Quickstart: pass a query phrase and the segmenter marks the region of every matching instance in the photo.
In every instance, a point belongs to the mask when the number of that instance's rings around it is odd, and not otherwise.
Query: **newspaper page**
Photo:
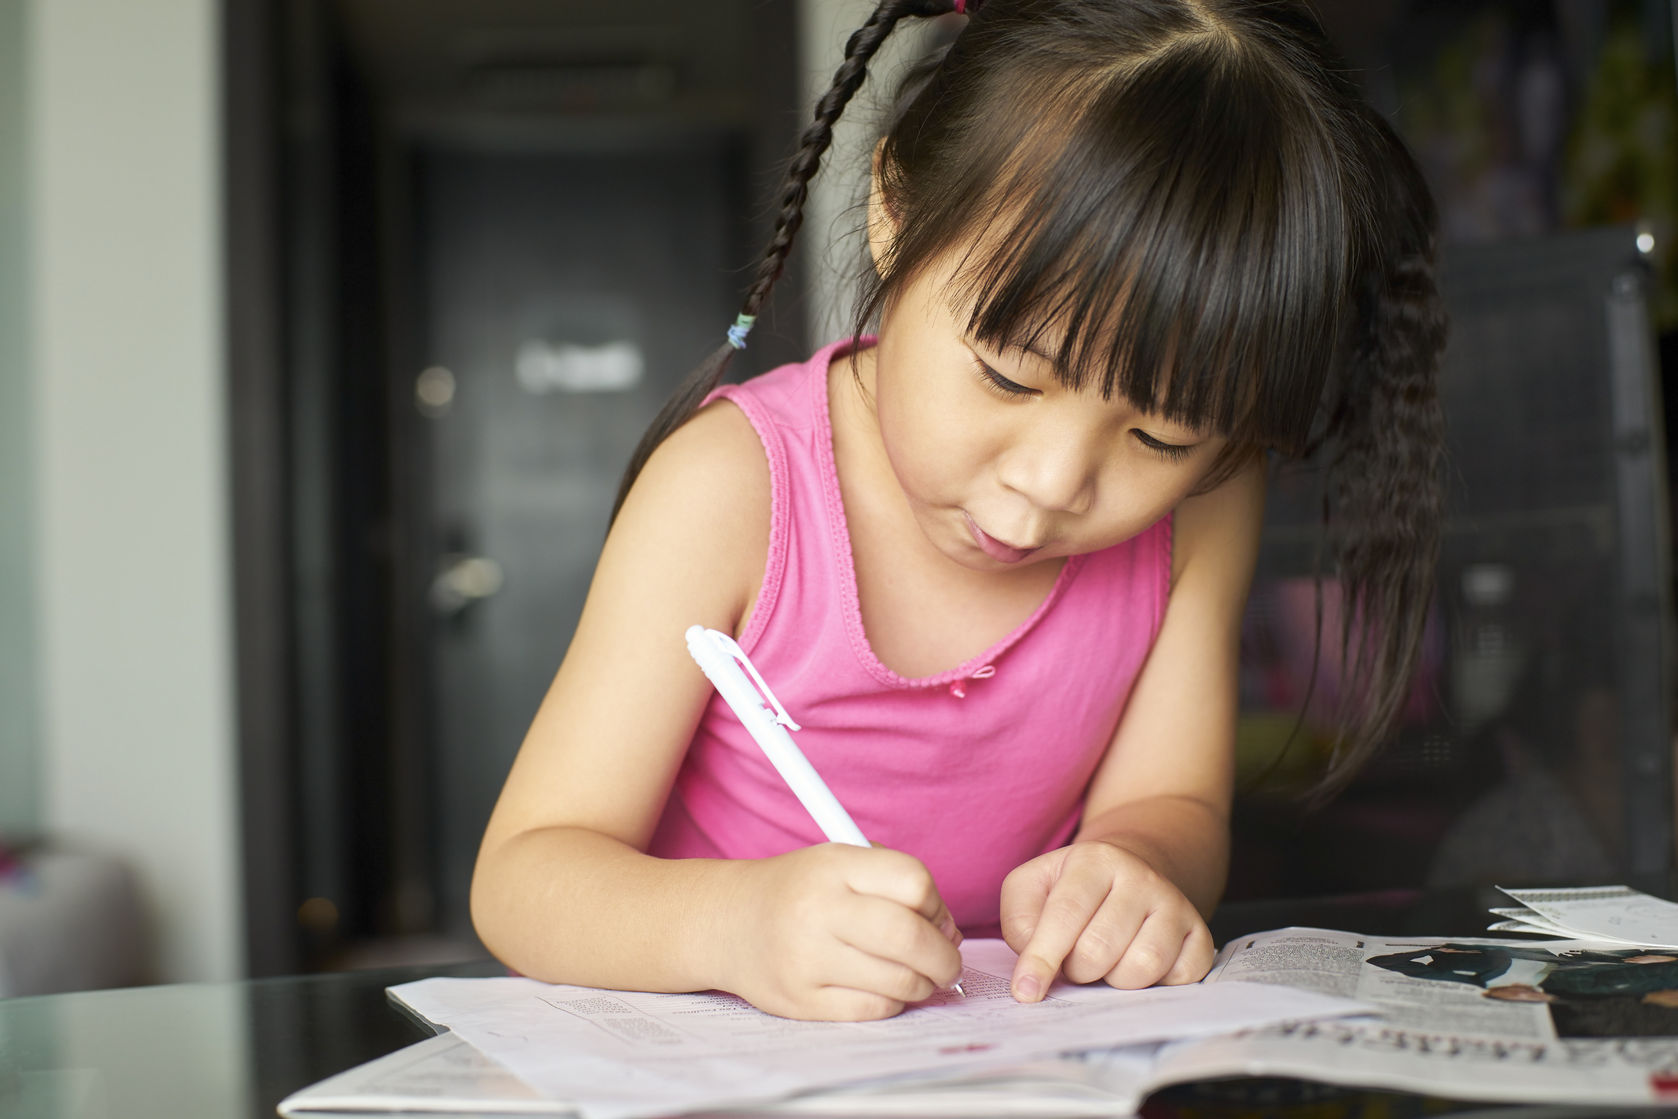
[[[1224,946],[1207,982],[1238,981],[1275,984],[1353,998],[1380,1008],[1381,1017],[1307,1022],[1244,1031],[1224,1037],[1166,1045],[1159,1053],[1154,1082],[1160,1085],[1213,1076],[1278,1075],[1472,1100],[1631,1105],[1678,1099],[1678,953],[1568,941],[1467,938],[1382,938],[1328,930],[1293,928],[1244,936]]]

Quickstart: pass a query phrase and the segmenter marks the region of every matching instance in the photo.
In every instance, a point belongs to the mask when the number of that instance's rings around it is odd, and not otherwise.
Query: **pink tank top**
[[[927,865],[956,920],[968,935],[996,935],[1001,881],[1014,866],[1069,842],[1079,820],[1085,790],[1117,724],[1163,618],[1170,572],[1170,517],[1111,549],[1068,559],[1047,598],[1017,629],[974,658],[937,676],[907,679],[880,663],[864,632],[845,516],[834,461],[828,402],[828,371],[838,343],[803,362],[716,391],[742,409],[763,441],[771,477],[771,532],[762,589],[740,643],[801,729],[795,741],[871,841],[915,855]],[[824,841],[824,837],[722,699],[713,695],[687,752],[649,851],[662,857],[765,857]]]

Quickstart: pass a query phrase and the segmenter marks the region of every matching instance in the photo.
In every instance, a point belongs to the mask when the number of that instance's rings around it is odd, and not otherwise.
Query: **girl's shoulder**
[[[648,464],[649,471],[662,456],[665,461],[659,465],[660,485],[674,491],[669,495],[686,499],[703,499],[708,490],[717,490],[710,501],[727,507],[729,513],[757,509],[767,513],[770,475],[760,436],[742,408],[727,397],[717,397],[704,405],[657,449]]]
[[[724,398],[706,405],[658,447],[635,482],[611,530],[602,562],[621,558],[645,572],[707,585],[727,612],[743,618],[759,583],[768,549],[771,486],[768,465],[758,435],[741,409]]]
[[[1211,577],[1215,582],[1240,586],[1243,597],[1256,559],[1265,501],[1266,467],[1261,460],[1242,469],[1213,489],[1182,500],[1172,517],[1172,585],[1176,589],[1192,567],[1199,577],[1205,569],[1212,568]]]

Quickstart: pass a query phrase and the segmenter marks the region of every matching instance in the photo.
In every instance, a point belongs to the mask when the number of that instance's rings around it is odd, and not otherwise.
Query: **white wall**
[[[926,45],[927,21],[910,18],[895,30],[870,68],[869,76],[835,129],[833,143],[812,186],[794,256],[804,270],[810,311],[809,336],[817,345],[839,337],[849,329],[854,306],[853,281],[864,252],[862,233],[871,148],[883,127],[885,110],[904,68]],[[804,79],[802,124],[811,120],[816,102],[828,88],[843,57],[844,43],[878,5],[872,0],[799,0],[801,71]]]
[[[0,834],[33,832],[39,822],[38,742],[36,732],[36,697],[32,490],[31,387],[28,374],[27,200],[25,192],[24,0],[0,0]]]
[[[34,527],[43,823],[50,833],[122,853],[136,866],[157,920],[160,979],[228,978],[241,971],[232,694],[229,535],[220,264],[217,4],[212,0],[26,0],[32,345]]]

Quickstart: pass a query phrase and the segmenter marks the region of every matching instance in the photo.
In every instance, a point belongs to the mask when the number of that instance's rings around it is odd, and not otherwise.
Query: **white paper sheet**
[[[566,1115],[572,1110],[567,1102],[546,1099],[454,1034],[445,1034],[429,1038],[377,1059],[352,1068],[286,1097],[278,1107],[279,1114],[380,1112],[507,1115]]]
[[[1536,912],[1524,906],[1516,907],[1490,907],[1488,912],[1502,919],[1487,925],[1487,932],[1515,932],[1567,939],[1580,939],[1579,934],[1552,924]]]
[[[423,1018],[448,1029],[500,1063],[544,1097],[572,1101],[588,1119],[621,1119],[764,1102],[817,1088],[909,1073],[932,1075],[1006,1064],[1067,1051],[1201,1035],[1297,1019],[1367,1012],[1365,1005],[1309,992],[1238,982],[1120,992],[1102,985],[1057,984],[1041,1004],[1017,1004],[1007,990],[1015,956],[1002,941],[969,941],[963,945],[965,998],[945,992],[889,1020],[865,1023],[800,1023],[764,1014],[734,996],[717,993],[660,995],[543,984],[529,979],[429,979],[390,989],[393,997]]]
[[[1111,1117],[1132,1110],[1146,1094],[1158,1044],[1052,1058],[944,1078],[894,1078],[777,1100],[758,1114],[780,1116],[902,1117],[906,1116],[951,1117]],[[545,1115],[576,1116],[570,1101],[543,1098],[500,1065],[451,1033],[444,1033],[346,1071],[290,1095],[277,1108],[281,1116],[385,1114],[393,1113],[452,1116]]]
[[[1678,905],[1622,885],[1534,890],[1498,888],[1523,906],[1524,910],[1492,910],[1497,914],[1562,936],[1655,948],[1678,949]]]

